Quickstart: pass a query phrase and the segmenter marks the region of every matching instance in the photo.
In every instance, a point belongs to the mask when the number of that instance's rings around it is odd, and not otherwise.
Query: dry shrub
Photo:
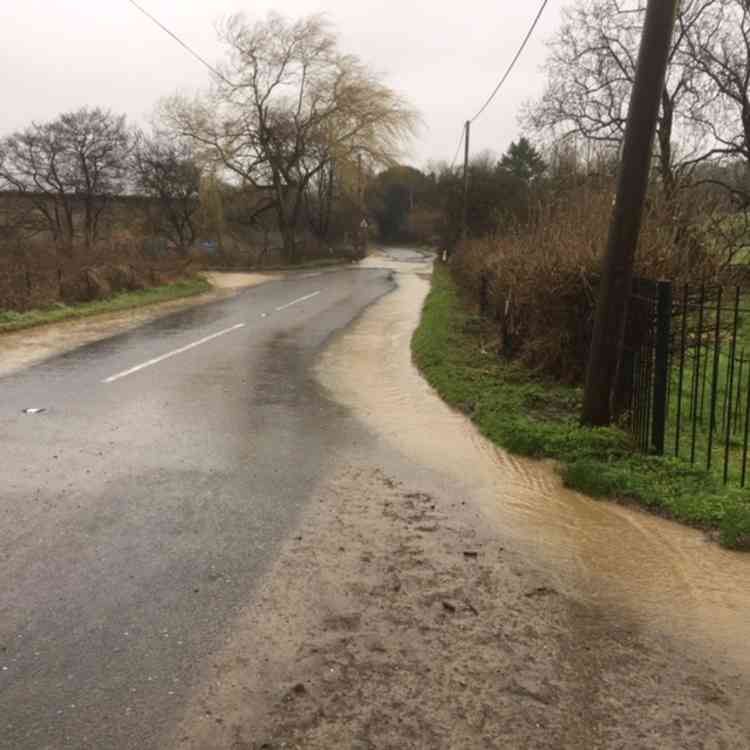
[[[191,273],[191,261],[172,251],[155,257],[145,252],[143,242],[132,238],[118,238],[98,243],[92,248],[75,247],[72,253],[60,253],[52,243],[40,241],[17,247],[0,244],[0,310],[22,311],[50,306],[60,302],[68,304],[106,298],[118,292],[132,291],[177,280]]]
[[[452,261],[454,271],[461,285],[480,303],[483,313],[496,321],[503,350],[531,366],[567,382],[582,382],[592,329],[601,260],[606,246],[614,198],[613,185],[595,189],[580,187],[559,192],[538,206],[530,223],[494,238],[468,241],[461,246]],[[717,260],[704,250],[705,242],[695,228],[675,220],[674,211],[654,200],[647,209],[636,264],[636,273],[647,278],[681,281],[710,278],[717,273]]]

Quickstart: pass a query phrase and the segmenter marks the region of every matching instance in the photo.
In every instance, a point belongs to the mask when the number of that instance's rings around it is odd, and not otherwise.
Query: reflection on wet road
[[[322,402],[307,367],[333,333],[349,324],[367,305],[393,289],[387,273],[348,269],[314,278],[295,277],[257,287],[232,298],[191,308],[0,378],[0,747],[10,750],[164,748],[162,734],[170,728],[202,666],[219,645],[293,526],[339,444],[352,440],[341,430],[329,430],[331,405]],[[22,411],[30,406],[46,408],[33,416]]]

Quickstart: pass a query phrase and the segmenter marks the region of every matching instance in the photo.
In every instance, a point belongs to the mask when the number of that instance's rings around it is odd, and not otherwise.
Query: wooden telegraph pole
[[[465,146],[463,179],[464,177],[463,192],[462,223],[462,240],[466,240],[468,236],[468,213],[469,191],[469,169],[470,147],[470,141],[471,121],[466,121],[465,126]]]
[[[616,198],[599,292],[595,323],[587,371],[582,421],[589,426],[604,426],[611,423],[611,401],[622,353],[629,298],[632,286],[634,259],[640,233],[645,199],[648,186],[654,137],[665,80],[675,18],[679,0],[648,0],[644,27],[626,130]]]

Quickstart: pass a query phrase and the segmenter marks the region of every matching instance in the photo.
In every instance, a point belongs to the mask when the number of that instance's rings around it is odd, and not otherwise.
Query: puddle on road
[[[705,534],[614,503],[594,501],[565,489],[550,465],[510,456],[482,438],[467,419],[447,407],[434,393],[411,364],[410,340],[429,287],[423,262],[404,262],[394,250],[366,260],[364,266],[392,268],[398,277],[399,288],[372,307],[351,329],[334,341],[318,363],[318,378],[331,393],[407,458],[431,468],[466,488],[491,520],[501,526],[520,548],[529,550],[558,577],[561,589],[602,605],[625,605],[639,623],[679,637],[729,662],[729,667],[750,670],[750,556],[726,551],[706,539]]]

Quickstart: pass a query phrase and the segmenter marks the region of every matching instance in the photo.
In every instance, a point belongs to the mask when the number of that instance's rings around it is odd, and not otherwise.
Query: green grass
[[[724,243],[723,237],[730,237],[736,244],[740,245],[732,259],[732,265],[745,265],[750,263],[750,237],[747,232],[746,221],[744,214],[735,214],[729,213],[718,221],[719,228],[716,238],[712,242],[711,237],[711,226],[706,227],[708,230],[708,241],[713,244],[715,250],[717,242],[721,247]]]
[[[211,289],[210,283],[203,279],[188,279],[173,283],[136,291],[119,293],[108,299],[71,305],[59,304],[50,307],[22,312],[0,310],[0,334],[71,319],[82,318],[107,313],[111,313],[197,295]]]
[[[582,393],[579,389],[547,381],[515,363],[504,361],[485,345],[494,338],[483,322],[471,315],[446,267],[437,265],[434,273],[432,289],[425,304],[421,321],[411,343],[416,364],[446,402],[467,414],[486,437],[515,454],[558,460],[565,485],[595,497],[637,502],[650,510],[697,527],[719,530],[722,543],[729,547],[750,549],[750,492],[725,487],[717,478],[679,459],[641,455],[636,450],[628,434],[616,428],[588,429],[578,423]]]

